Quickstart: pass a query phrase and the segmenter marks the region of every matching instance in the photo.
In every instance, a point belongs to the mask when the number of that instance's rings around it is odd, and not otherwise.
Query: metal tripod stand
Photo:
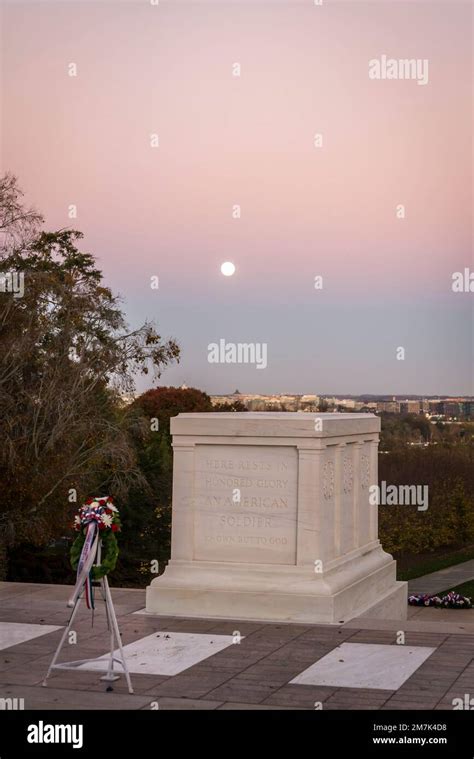
[[[110,653],[107,673],[99,679],[108,682],[119,680],[119,675],[114,672],[114,663],[119,664],[123,669],[127,684],[129,693],[134,693],[123,649],[116,615],[113,603],[107,576],[106,575],[98,581],[102,597],[105,603],[107,625],[110,632]],[[53,670],[76,670],[82,665],[97,661],[97,658],[78,660],[67,662],[57,663],[62,648],[70,631],[85,590],[85,586],[83,583],[79,591],[74,594],[73,609],[68,623],[64,631],[48,670],[42,683],[43,687],[47,687],[47,680]],[[96,539],[96,564],[100,566],[102,546],[100,538]],[[118,648],[119,658],[116,654],[115,641]]]

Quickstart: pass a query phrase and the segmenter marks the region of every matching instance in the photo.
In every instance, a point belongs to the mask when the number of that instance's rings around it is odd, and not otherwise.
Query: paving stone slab
[[[425,711],[433,711],[434,707],[428,705],[424,705],[419,703],[412,703],[408,702],[404,703],[393,703],[390,701],[380,707],[380,711],[418,711],[416,710]]]
[[[153,691],[165,695],[198,698],[202,696],[224,683],[230,680],[232,676],[226,672],[214,671],[200,672],[196,674],[188,673],[187,671],[181,674],[167,678],[165,682]],[[220,701],[225,699],[216,699]]]
[[[248,668],[242,671],[239,675],[242,679],[252,680],[256,682],[267,680],[279,682],[282,684],[289,683],[301,670],[301,665],[297,664],[289,666],[276,667],[272,666],[260,667],[257,665]]]
[[[238,711],[245,710],[268,710],[272,711],[279,710],[299,710],[303,707],[284,706],[261,704],[242,703],[234,702],[226,702],[221,706],[217,708],[220,710],[234,710]]]
[[[242,621],[236,622],[222,620],[209,631],[211,632],[221,634],[226,634],[233,635],[235,631],[239,632],[241,636],[247,637],[258,630],[262,629],[263,625],[262,623],[255,623]]]
[[[4,688],[0,687],[1,696],[5,698],[10,697],[24,698],[25,704],[25,710],[62,710],[77,709],[94,710],[98,709],[131,710],[139,709],[149,703],[149,697],[141,695],[120,694],[112,692],[80,692],[74,689],[71,690],[39,687],[35,688],[15,685]]]
[[[345,642],[341,645],[300,673],[292,682],[296,684],[332,685],[340,687],[364,687],[397,690],[429,656],[433,654],[434,649],[427,647],[415,647]]]
[[[474,634],[474,619],[472,615],[466,616],[468,610],[434,610],[430,608],[414,607],[408,607],[409,618],[403,621],[365,618],[360,617],[345,623],[343,629],[392,630],[396,632],[400,629],[406,631],[417,631],[429,633],[442,633],[447,635],[459,633],[464,634],[469,633]],[[429,619],[425,616],[426,611],[436,611],[441,615],[433,621],[432,614]]]
[[[226,701],[238,701],[246,703],[260,703],[266,699],[275,691],[279,688],[275,686],[264,684],[251,683],[247,685],[241,682],[236,683],[235,679],[229,683],[226,683],[219,687],[207,693],[207,697],[214,699],[220,699]]]
[[[155,708],[154,704],[157,703],[159,711],[178,710],[214,710],[220,708],[224,702],[217,701],[213,701],[202,699],[180,698],[164,697],[160,697],[152,701],[146,706],[141,709],[146,710],[148,709]]]
[[[288,705],[295,706],[299,708],[306,708],[315,709],[315,703],[325,703],[329,697],[336,692],[335,688],[311,686],[296,686],[288,684],[284,686],[267,698],[263,703],[271,705]]]
[[[324,702],[323,711],[341,710],[353,711],[356,710],[371,711],[375,711],[379,710],[384,707],[377,704],[365,704],[357,703],[351,704],[343,703],[336,701],[332,702],[328,701]]]
[[[307,625],[304,626],[295,624],[288,626],[267,624],[263,626],[247,637],[253,643],[260,641],[265,643],[268,642],[275,645],[279,643],[281,645],[302,635],[309,630]]]
[[[55,670],[48,679],[47,687],[56,689],[63,688],[69,689],[73,688],[79,691],[95,691],[121,693],[128,694],[128,687],[124,675],[120,674],[120,679],[112,683],[108,683],[100,679],[100,673],[92,673],[78,672],[70,670],[65,671]],[[135,675],[131,677],[132,686],[135,693],[147,693],[152,689],[157,687],[169,679],[165,677],[159,677],[151,675]],[[112,691],[106,690],[110,687]]]
[[[232,636],[182,632],[164,633],[153,633],[145,637],[133,635],[133,642],[121,641],[125,644],[123,651],[130,673],[142,673],[162,675],[176,675],[188,669],[195,664],[233,645]],[[81,668],[88,669],[106,670],[108,666],[108,656],[106,655],[81,666]],[[114,652],[119,655],[118,651]]]
[[[20,643],[33,639],[38,638],[53,632],[57,632],[58,628],[57,626],[35,624],[26,624],[15,622],[0,622],[0,654],[4,650],[12,647]]]

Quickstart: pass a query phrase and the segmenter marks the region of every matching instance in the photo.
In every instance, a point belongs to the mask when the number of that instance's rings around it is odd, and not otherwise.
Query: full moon
[[[220,268],[221,272],[224,276],[231,276],[234,274],[235,270],[235,265],[231,262],[224,262],[221,266]]]

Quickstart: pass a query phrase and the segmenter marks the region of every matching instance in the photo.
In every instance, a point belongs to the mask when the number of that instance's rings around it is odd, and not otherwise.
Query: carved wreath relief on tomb
[[[335,474],[334,463],[331,461],[326,461],[323,468],[323,495],[326,500],[330,500],[334,496],[335,482]]]
[[[343,491],[347,494],[351,492],[353,487],[354,470],[352,461],[349,457],[345,457],[343,464]]]
[[[370,463],[369,456],[363,453],[361,456],[360,470],[361,482],[361,486],[363,489],[367,489],[369,485],[370,479]]]

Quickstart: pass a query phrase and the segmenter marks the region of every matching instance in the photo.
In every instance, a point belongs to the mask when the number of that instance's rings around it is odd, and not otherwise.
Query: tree
[[[2,236],[1,247],[3,254],[19,249],[27,245],[36,234],[44,218],[33,208],[25,208],[22,200],[23,194],[19,187],[15,176],[8,172],[0,177],[0,232]]]
[[[390,453],[379,458],[379,481],[397,485],[423,484],[428,486],[429,506],[425,512],[406,506],[383,506],[379,508],[379,530],[382,543],[385,549],[399,558],[408,555],[472,546],[474,539],[474,476],[473,457],[474,447],[470,444],[461,443],[455,446],[438,445],[426,448],[396,447]]]
[[[246,412],[247,410],[246,406],[240,401],[237,400],[235,401],[216,404],[211,409],[216,412]]]
[[[133,407],[139,407],[148,419],[158,419],[158,432],[166,432],[169,436],[170,428],[170,418],[182,412],[208,412],[213,410],[212,402],[208,394],[195,388],[158,387],[145,392],[134,401]]]
[[[130,435],[143,435],[139,420],[120,409],[119,394],[133,392],[135,374],[152,372],[157,379],[163,368],[179,358],[179,347],[173,339],[163,341],[152,323],[146,323],[134,330],[128,329],[122,313],[120,301],[105,284],[92,256],[77,249],[83,234],[75,230],[41,231],[41,217],[33,211],[23,209],[20,190],[15,179],[9,175],[0,180],[0,229],[3,233],[0,255],[0,271],[24,275],[24,297],[0,291],[0,417],[0,480],[3,486],[0,504],[0,544],[26,541],[43,542],[62,533],[75,505],[66,508],[68,502],[105,489],[122,498],[133,483],[142,479]]]

